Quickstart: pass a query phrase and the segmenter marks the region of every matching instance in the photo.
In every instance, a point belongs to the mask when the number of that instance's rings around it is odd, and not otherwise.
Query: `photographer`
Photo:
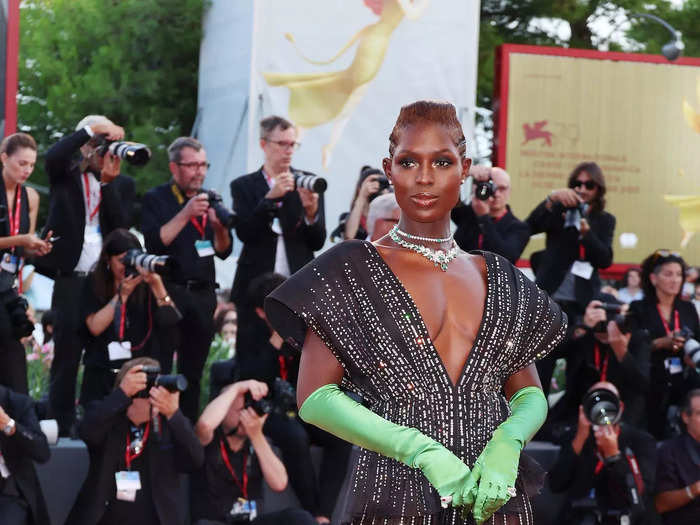
[[[506,171],[500,168],[492,168],[484,166],[475,166],[470,169],[470,174],[473,178],[471,204],[465,204],[460,201],[451,214],[452,221],[458,226],[454,236],[456,243],[465,251],[479,249],[493,252],[505,257],[513,263],[517,261],[528,242],[530,234],[528,225],[515,217],[508,206],[510,194],[510,178]]]
[[[46,169],[50,185],[49,208],[45,231],[52,231],[56,242],[51,253],[34,261],[39,272],[55,279],[51,306],[56,313],[54,359],[52,363],[49,398],[51,411],[58,422],[60,435],[69,435],[75,419],[75,402],[76,380],[83,342],[79,336],[82,323],[79,302],[75,300],[75,292],[82,289],[86,276],[98,259],[103,238],[116,228],[128,228],[132,226],[133,205],[135,197],[134,179],[120,174],[120,158],[100,149],[105,141],[122,140],[125,131],[104,116],[90,115],[81,120],[74,133],[63,137],[46,152]]]
[[[154,254],[171,256],[176,266],[166,280],[165,284],[171,298],[177,305],[183,316],[176,329],[175,340],[169,347],[178,349],[178,370],[188,378],[189,387],[182,397],[182,410],[193,423],[197,419],[201,376],[214,334],[213,314],[216,307],[214,254],[222,260],[231,255],[232,241],[229,225],[222,224],[217,212],[221,206],[219,202],[210,203],[210,196],[201,189],[209,165],[205,149],[199,141],[190,137],[179,137],[168,148],[169,164],[172,180],[147,192],[143,197],[142,227],[147,251]],[[169,369],[172,359],[171,351],[168,356],[160,355],[165,369]]]
[[[260,525],[312,525],[316,523],[311,515],[300,509],[289,509],[278,512],[266,514],[261,506],[263,479],[274,492],[281,492],[287,487],[287,473],[284,466],[272,450],[262,431],[269,414],[261,416],[251,407],[245,407],[245,398],[258,401],[268,394],[267,384],[249,379],[229,385],[205,408],[195,428],[196,433],[205,450],[205,466],[192,476],[191,514],[196,525],[208,525],[250,522]]]
[[[557,522],[571,524],[595,523],[604,524],[638,524],[647,523],[650,505],[650,498],[653,493],[656,453],[656,443],[650,435],[627,424],[618,422],[624,408],[615,385],[609,382],[598,382],[590,388],[587,397],[596,395],[591,402],[585,398],[579,409],[578,424],[574,435],[568,435],[562,444],[558,458],[549,472],[549,483],[553,492],[567,492],[567,505]],[[624,522],[622,516],[627,516],[629,521]],[[601,410],[601,406],[607,407],[607,411]],[[607,415],[612,416],[612,420],[606,419]],[[602,404],[600,398],[605,400]]]
[[[320,523],[326,522],[331,516],[345,476],[351,449],[350,444],[314,426],[305,423],[296,415],[296,397],[293,385],[297,384],[300,356],[300,352],[285,342],[269,325],[263,308],[265,298],[286,279],[282,275],[268,273],[258,277],[250,283],[248,299],[265,330],[256,341],[250,341],[250,346],[241,347],[237,353],[241,379],[254,379],[266,382],[273,393],[273,406],[263,431],[281,451],[291,484],[303,508],[312,513]],[[317,480],[310,452],[310,444],[320,445],[324,449],[321,470],[321,479]]]
[[[324,201],[323,195],[296,185],[296,176],[301,172],[291,167],[293,153],[300,144],[297,140],[297,131],[294,125],[283,117],[271,116],[260,121],[260,146],[264,153],[264,165],[255,172],[235,178],[230,185],[234,209],[238,216],[236,232],[243,245],[232,287],[231,300],[237,305],[240,328],[237,339],[237,352],[247,344],[248,335],[254,338],[264,328],[257,320],[252,307],[246,301],[248,284],[258,275],[273,271],[286,277],[297,271],[314,257],[314,251],[322,249],[326,236]]]
[[[106,236],[98,262],[86,281],[82,297],[83,317],[87,331],[85,350],[83,361],[85,366],[80,397],[81,405],[100,400],[111,392],[114,385],[115,371],[134,356],[159,358],[167,349],[162,347],[168,342],[167,333],[179,320],[180,316],[173,301],[169,297],[161,278],[157,273],[125,265],[127,253],[143,252],[138,239],[125,229],[118,229]]]
[[[44,463],[49,460],[50,452],[46,437],[42,432],[36,417],[33,400],[27,396],[0,385],[0,520],[3,525],[43,525],[49,523],[49,517],[34,463]]]
[[[647,330],[651,341],[651,385],[648,398],[647,409],[650,433],[660,440],[669,437],[678,432],[672,412],[675,407],[681,404],[685,393],[694,388],[700,388],[700,376],[696,371],[696,364],[700,358],[695,342],[700,335],[700,323],[697,312],[693,304],[680,298],[687,266],[680,254],[666,250],[657,250],[642,262],[642,286],[645,294],[642,300],[631,303],[630,310],[638,324],[639,329]]]
[[[602,170],[595,162],[588,162],[577,165],[569,176],[567,189],[554,190],[531,213],[526,220],[532,235],[546,232],[546,249],[531,256],[531,261],[537,285],[549,294],[567,314],[572,326],[580,319],[587,305],[599,290],[601,285],[597,270],[609,267],[614,259],[612,245],[616,220],[614,216],[604,211],[606,187]],[[548,392],[554,364],[562,352],[553,352],[536,364],[545,392]]]
[[[633,321],[626,314],[627,307],[615,300],[612,296],[602,295],[599,299],[591,301],[586,309],[581,325],[575,328],[569,343],[566,359],[566,391],[564,395],[551,410],[548,419],[548,425],[558,423],[575,424],[577,418],[580,401],[592,385],[600,381],[608,381],[615,384],[626,407],[623,418],[626,423],[642,428],[646,425],[646,412],[645,407],[650,378],[650,342],[647,332],[640,330],[631,331]]]
[[[146,525],[165,525],[181,523],[184,517],[178,514],[180,490],[178,473],[191,472],[201,467],[204,459],[203,450],[189,422],[179,409],[179,391],[172,392],[162,386],[152,386],[155,378],[143,371],[145,366],[159,368],[158,362],[150,358],[138,358],[126,362],[117,374],[116,385],[112,393],[101,401],[91,403],[79,428],[80,436],[87,445],[90,457],[90,465],[87,477],[66,522],[72,525],[114,525],[126,523],[136,523]]]
[[[686,429],[685,433],[662,444],[659,450],[656,475],[657,479],[655,503],[657,510],[662,516],[665,525],[696,525],[700,519],[700,389],[694,389],[686,395],[681,414],[682,419]]]
[[[17,277],[20,277],[25,255],[44,255],[53,248],[49,241],[40,239],[34,234],[39,204],[39,195],[35,190],[24,185],[34,169],[37,154],[35,141],[31,136],[23,133],[16,133],[6,137],[0,144],[0,160],[2,164],[2,177],[3,191],[0,191],[0,383],[19,393],[28,394],[27,372],[24,348],[20,342],[21,338],[32,334],[33,327],[26,314],[27,303],[20,296],[22,283],[16,286]]]
[[[362,166],[353,198],[351,202],[351,211],[341,214],[338,227],[331,234],[331,241],[340,236],[343,240],[352,239],[364,240],[369,238],[368,218],[370,203],[377,197],[387,192],[391,191],[389,181],[381,170],[367,166]]]

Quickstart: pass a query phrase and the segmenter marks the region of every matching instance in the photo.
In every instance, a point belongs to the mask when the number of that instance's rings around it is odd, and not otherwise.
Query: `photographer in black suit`
[[[199,141],[191,137],[178,137],[168,148],[171,181],[150,190],[143,196],[142,227],[147,251],[153,254],[170,256],[175,260],[174,270],[165,278],[165,285],[172,299],[182,314],[167,356],[161,352],[161,361],[166,371],[171,367],[173,348],[178,350],[178,370],[187,377],[189,387],[182,397],[182,410],[192,423],[196,421],[199,407],[200,379],[214,334],[214,312],[216,305],[216,286],[214,256],[224,259],[232,252],[232,241],[229,227],[220,221],[207,193],[201,189],[209,166],[206,151]]]
[[[0,522],[4,525],[43,525],[49,523],[49,516],[36,472],[34,462],[44,463],[49,460],[50,452],[46,437],[42,432],[35,413],[33,400],[29,397],[12,391],[4,386],[0,386]]]
[[[454,236],[456,243],[465,251],[478,249],[490,251],[503,256],[513,263],[517,261],[528,242],[530,234],[528,225],[520,220],[511,212],[508,202],[510,195],[510,177],[504,169],[484,166],[474,166],[469,170],[472,181],[472,196],[470,204],[460,203],[451,211],[451,219],[457,226]],[[480,183],[490,190],[480,198],[476,191]]]
[[[76,378],[83,342],[79,336],[79,330],[82,325],[79,302],[74,300],[76,291],[82,289],[85,278],[99,257],[103,238],[116,228],[129,228],[132,224],[132,213],[136,186],[131,178],[120,174],[120,158],[108,152],[100,154],[98,146],[104,141],[122,140],[125,131],[104,116],[93,115],[85,117],[77,126],[75,132],[66,136],[50,148],[46,154],[46,168],[50,185],[49,208],[45,231],[52,231],[56,241],[50,254],[35,260],[38,271],[55,279],[51,308],[56,312],[55,327],[55,356],[51,367],[50,404],[53,415],[58,421],[60,435],[67,435],[74,421]]]
[[[616,218],[604,210],[606,187],[604,176],[599,166],[592,161],[578,164],[569,176],[567,189],[554,190],[531,213],[526,220],[533,235],[542,232],[546,233],[546,250],[532,255],[531,259],[537,285],[548,293],[568,315],[570,326],[574,326],[583,315],[586,307],[602,286],[597,270],[609,267],[613,261],[613,241]],[[549,391],[550,382],[555,362],[560,353],[554,352],[536,364],[545,393]]]
[[[243,245],[232,287],[231,299],[237,306],[240,328],[237,340],[237,349],[245,347],[249,333],[259,332],[262,326],[257,319],[251,306],[246,302],[247,288],[252,279],[261,274],[273,271],[287,277],[313,259],[315,251],[320,250],[325,242],[326,234],[323,196],[304,188],[296,188],[294,170],[291,166],[293,153],[298,146],[296,129],[292,123],[282,117],[270,116],[260,122],[260,144],[265,156],[264,165],[257,171],[237,178],[230,184],[234,210],[238,216],[236,232]]]
[[[178,473],[192,472],[201,467],[204,460],[204,453],[191,425],[179,408],[179,392],[171,392],[162,386],[149,386],[148,376],[143,370],[144,366],[160,366],[152,358],[138,358],[126,362],[119,371],[113,392],[101,401],[97,401],[89,406],[79,428],[80,437],[87,445],[90,457],[90,465],[87,477],[66,522],[72,525],[120,525],[126,523],[141,525],[161,525],[183,523],[178,512],[180,491]]]

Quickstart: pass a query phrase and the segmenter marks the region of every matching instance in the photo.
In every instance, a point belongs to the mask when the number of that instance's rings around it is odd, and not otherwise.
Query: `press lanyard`
[[[661,311],[659,304],[657,302],[657,309],[660,318],[662,322],[668,336],[674,335],[670,328],[668,323],[664,317]],[[676,331],[680,330],[680,326],[679,315],[677,308],[674,312],[674,330]]]
[[[152,299],[149,293],[148,302],[148,329],[146,335],[139,345],[132,347],[131,352],[140,350],[145,344],[150,337],[152,329],[152,302],[151,304]],[[119,342],[123,341],[125,331],[126,309],[126,303],[122,303],[120,307],[120,315],[119,338]]]
[[[484,239],[484,235],[483,233],[479,233],[477,242],[477,246],[479,250],[483,249]],[[493,218],[493,222],[496,223],[498,222],[506,215],[507,211],[497,218]]]
[[[20,227],[21,198],[21,185],[18,184],[16,188],[15,204],[14,211],[14,217],[8,212],[8,216],[10,231],[10,236],[14,236],[18,235]]]
[[[283,355],[279,355],[278,358],[279,363],[280,367],[280,378],[286,381],[288,376],[287,363],[285,358]]]
[[[150,420],[146,425],[141,445],[141,449],[137,452],[136,451],[131,455],[131,432],[127,430],[126,448],[125,455],[125,459],[127,470],[130,470],[132,461],[139,457],[145,449],[146,444],[148,440],[150,429]]]
[[[191,217],[190,221],[199,233],[204,240],[205,236],[205,230],[208,216],[204,213],[201,218],[201,223],[198,223],[195,217]],[[173,183],[171,186],[171,191],[175,196],[180,206],[184,205],[185,198],[177,184]]]
[[[10,236],[14,236],[18,235],[20,229],[21,199],[22,188],[19,183],[16,187],[15,197],[14,216],[8,212],[8,217],[10,233]],[[19,266],[18,277],[19,282],[18,285],[18,291],[21,295],[23,291],[23,279],[22,275],[23,263],[23,258]],[[15,247],[12,247],[11,253],[15,253]]]
[[[605,356],[601,369],[601,365],[600,352],[599,345],[596,343],[594,347],[594,356],[595,366],[601,376],[599,380],[603,382],[607,380],[607,372],[609,360],[609,353],[606,351]]]
[[[581,242],[579,245],[579,260],[585,260],[586,252],[585,247]]]
[[[634,454],[628,446],[625,450],[625,458],[632,472],[636,487],[640,495],[644,492],[644,483],[638,463]],[[594,475],[598,475],[604,466],[604,462],[599,458],[594,471]]]
[[[223,437],[220,440],[220,450],[223,461],[229,471],[230,472],[235,483],[241,492],[244,499],[248,499],[247,490],[248,481],[247,466],[247,460],[248,456],[246,452],[243,452],[243,483],[240,482],[231,465],[226,449]]]
[[[90,186],[88,173],[83,173],[85,190],[86,197],[87,209],[89,216],[88,222],[91,222],[95,216],[98,212],[101,204],[101,187],[100,190],[100,196],[96,206],[95,206],[94,210],[90,211],[90,203],[91,199],[90,194]]]

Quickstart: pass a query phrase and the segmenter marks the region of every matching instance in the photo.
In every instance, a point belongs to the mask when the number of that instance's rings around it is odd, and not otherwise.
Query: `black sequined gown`
[[[323,254],[296,273],[267,298],[266,307],[268,319],[286,340],[300,348],[308,326],[319,336],[333,353],[344,369],[343,387],[362,396],[365,405],[382,417],[397,424],[413,427],[443,444],[471,467],[491,437],[494,429],[509,416],[509,406],[502,393],[503,385],[510,376],[549,352],[564,338],[567,318],[554,302],[506,259],[488,252],[475,252],[485,257],[487,270],[487,293],[483,317],[473,346],[457,383],[453,385],[433,344],[417,307],[409,294],[372,244],[364,241],[346,241]],[[346,516],[352,524],[474,524],[473,516],[462,519],[457,509],[441,510],[438,494],[420,471],[363,448],[353,466]],[[487,523],[510,524],[533,524],[533,517],[527,493],[532,493],[527,457],[522,456],[516,488],[518,493]]]

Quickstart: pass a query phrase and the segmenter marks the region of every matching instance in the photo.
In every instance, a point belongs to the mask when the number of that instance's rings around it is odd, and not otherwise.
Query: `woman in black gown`
[[[267,318],[283,337],[303,348],[297,393],[301,417],[363,448],[355,461],[346,518],[353,523],[410,524],[533,523],[528,497],[534,473],[520,450],[545,419],[546,405],[533,362],[553,349],[565,336],[566,318],[556,304],[504,258],[485,252],[461,253],[450,235],[450,215],[470,165],[454,106],[444,102],[421,101],[403,107],[390,138],[389,156],[383,165],[403,214],[398,227],[375,243],[348,240],[312,261],[269,296],[266,303]],[[337,388],[339,384],[362,397],[366,407],[354,402]]]

